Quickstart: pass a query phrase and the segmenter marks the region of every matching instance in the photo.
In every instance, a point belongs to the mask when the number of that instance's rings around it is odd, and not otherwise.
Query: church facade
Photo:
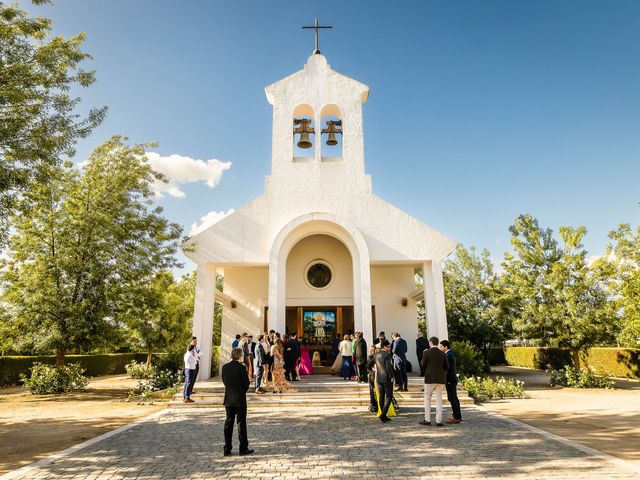
[[[318,52],[311,55],[303,69],[267,87],[266,96],[273,108],[272,173],[266,177],[264,194],[186,241],[183,247],[184,253],[198,265],[193,330],[207,352],[212,340],[214,302],[223,303],[221,361],[230,358],[230,346],[237,333],[247,332],[254,335],[273,329],[284,334],[295,331],[309,343],[311,352],[317,351],[323,365],[330,364],[330,344],[334,334],[362,331],[369,346],[379,331],[399,331],[409,344],[408,358],[415,367],[417,363],[414,340],[417,332],[416,301],[424,299],[429,334],[447,338],[447,329],[441,263],[454,250],[455,242],[373,194],[370,176],[365,173],[362,107],[369,97],[369,87],[331,69],[325,57]],[[207,353],[201,361],[200,378],[211,377],[211,358]],[[215,291],[216,274],[224,274],[224,292]],[[423,274],[424,288],[416,290],[415,275],[418,270]]]

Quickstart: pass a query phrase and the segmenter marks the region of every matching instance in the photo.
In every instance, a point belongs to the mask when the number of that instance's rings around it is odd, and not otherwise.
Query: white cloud
[[[153,187],[157,195],[161,197],[165,194],[175,197],[185,197],[185,193],[180,188],[180,184],[200,182],[205,183],[208,187],[213,188],[219,183],[222,177],[223,173],[231,167],[231,162],[224,162],[216,159],[204,160],[200,160],[176,154],[166,156],[162,156],[154,152],[147,152],[147,157],[151,166],[154,170],[163,174],[167,177],[169,183],[156,182]]]
[[[224,218],[229,215],[235,212],[235,209],[230,209],[226,212],[222,211],[218,212],[216,211],[212,211],[208,212],[205,216],[201,217],[201,223],[194,222],[191,227],[191,230],[188,236],[192,236],[205,230],[212,225],[216,223]]]

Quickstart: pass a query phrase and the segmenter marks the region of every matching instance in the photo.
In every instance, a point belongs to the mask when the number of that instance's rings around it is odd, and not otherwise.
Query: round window
[[[331,282],[333,278],[332,270],[327,263],[320,261],[313,261],[307,268],[306,275],[306,279],[310,286],[317,289],[327,288]]]

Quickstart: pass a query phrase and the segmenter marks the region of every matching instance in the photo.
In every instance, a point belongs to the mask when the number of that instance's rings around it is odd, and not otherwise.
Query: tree
[[[185,275],[179,282],[175,282],[172,273],[166,270],[156,273],[150,282],[139,282],[127,289],[128,305],[126,312],[126,323],[133,336],[147,352],[147,364],[151,364],[153,352],[170,346],[180,342],[184,343],[191,333],[191,326],[190,322],[193,316],[195,283],[193,282],[194,274]]]
[[[68,164],[50,168],[48,183],[39,183],[26,193],[19,205],[19,213],[14,216],[15,232],[10,241],[9,258],[1,275],[5,289],[3,301],[13,307],[11,321],[19,324],[22,332],[28,332],[35,351],[56,351],[58,365],[63,364],[66,352],[70,349],[88,351],[119,328],[121,315],[127,304],[127,287],[151,280],[155,272],[177,265],[174,255],[182,228],[165,220],[160,207],[153,207],[152,183],[164,177],[152,171],[146,160],[144,145],[128,146],[124,137],[114,137],[95,149],[81,171]]]
[[[43,17],[31,18],[15,5],[6,5],[0,2],[0,249],[6,242],[10,215],[14,210],[19,197],[32,181],[47,182],[54,166],[60,165],[63,156],[72,156],[77,139],[86,137],[103,119],[106,113],[106,107],[91,110],[85,118],[74,111],[81,100],[70,95],[71,88],[78,86],[87,87],[95,81],[94,72],[85,71],[78,67],[83,61],[92,58],[81,49],[85,34],[77,35],[67,40],[60,36],[50,37],[52,21]],[[46,3],[41,0],[33,3]]]
[[[611,284],[611,295],[615,302],[615,308],[621,323],[621,327],[618,337],[620,343],[627,346],[637,346],[640,342],[640,227],[634,231],[629,224],[621,224],[616,231],[610,232],[609,237],[613,242],[608,246],[607,255],[599,260],[599,266],[614,268],[611,277],[616,279]]]
[[[514,328],[524,337],[571,348],[574,353],[574,362],[579,365],[579,352],[593,345],[607,343],[612,339],[613,322],[607,307],[608,301],[605,283],[597,270],[588,268],[587,255],[581,242],[586,232],[586,227],[559,227],[561,245],[554,239],[552,230],[540,228],[537,220],[529,215],[520,215],[510,228],[515,255],[505,254],[503,283],[510,299],[511,308],[514,314]]]
[[[504,315],[499,302],[499,293],[498,276],[494,271],[489,251],[485,249],[478,256],[474,246],[467,250],[462,245],[458,245],[453,259],[446,262],[444,266],[444,285],[447,316],[450,338],[459,341],[468,341],[484,351],[492,344],[500,343],[511,335],[510,317]]]

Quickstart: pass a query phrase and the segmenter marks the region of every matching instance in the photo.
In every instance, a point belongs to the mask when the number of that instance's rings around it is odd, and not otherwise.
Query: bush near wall
[[[582,366],[589,365],[597,371],[614,377],[631,378],[640,378],[640,349],[629,349],[613,347],[596,347],[589,349],[587,353],[581,355]],[[572,356],[569,349],[551,347],[547,348],[537,347],[508,347],[503,349],[504,357],[507,365],[539,369],[553,369],[558,370],[568,365],[573,366]],[[491,365],[501,365],[499,354],[490,350],[489,359]]]
[[[122,354],[73,355],[67,355],[65,358],[65,364],[78,363],[85,371],[85,375],[90,376],[96,376],[125,373],[125,365],[133,360],[146,362],[146,354],[128,353]],[[39,362],[45,364],[55,365],[56,355],[44,356],[0,356],[0,386],[14,385],[19,383],[20,374],[30,375],[29,371],[34,362]]]

